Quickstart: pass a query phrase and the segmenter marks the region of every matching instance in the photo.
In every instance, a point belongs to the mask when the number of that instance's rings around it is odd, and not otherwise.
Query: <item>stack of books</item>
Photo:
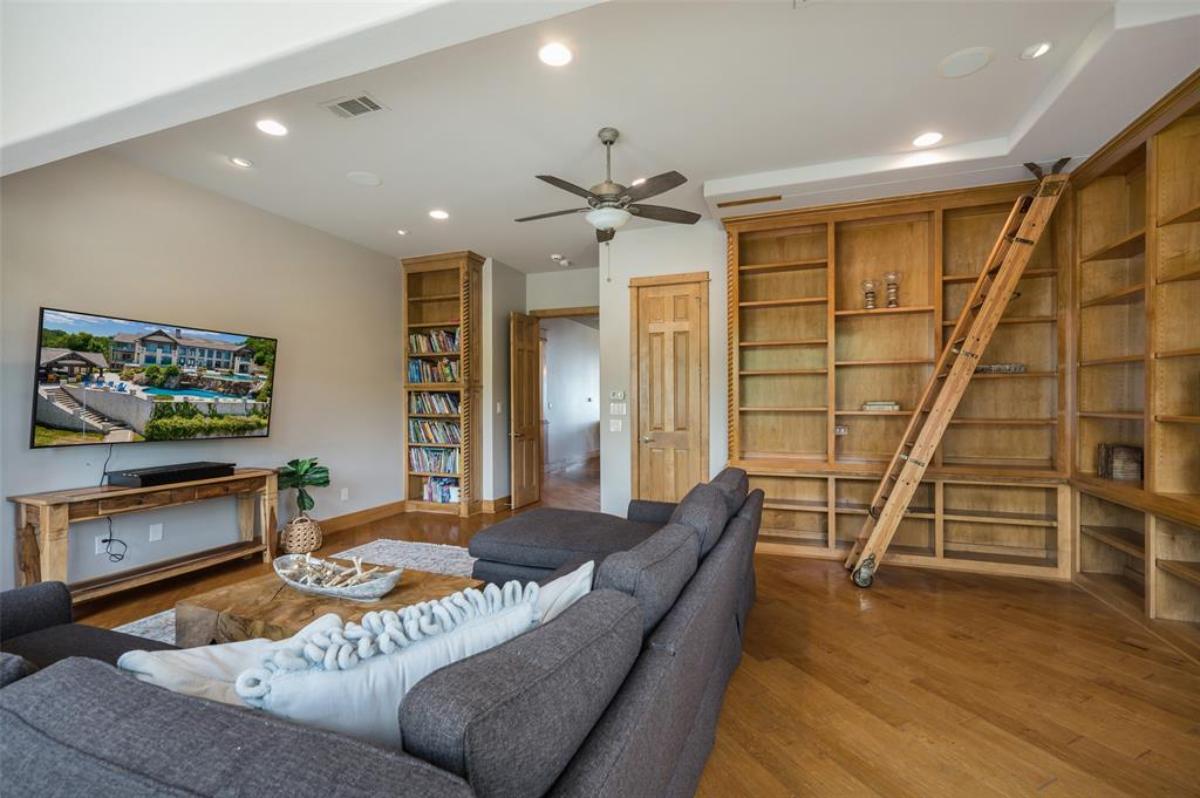
[[[409,412],[414,413],[432,415],[459,415],[459,398],[456,394],[427,392],[418,392],[410,394]]]
[[[458,353],[458,338],[457,331],[447,330],[434,330],[424,333],[414,333],[409,335],[409,352],[424,354],[437,353]]]
[[[408,376],[409,382],[422,384],[448,382],[457,382],[459,378],[459,361],[445,359],[437,361],[432,361],[420,359],[410,359],[408,367]]]
[[[457,479],[444,477],[430,477],[423,482],[423,500],[427,502],[444,504],[459,503],[460,489]]]
[[[452,475],[456,475],[459,469],[459,449],[421,448],[411,448],[409,452],[410,466],[413,471],[419,472]]]
[[[461,430],[458,423],[414,418],[409,420],[409,437],[411,442],[423,444],[461,444]]]

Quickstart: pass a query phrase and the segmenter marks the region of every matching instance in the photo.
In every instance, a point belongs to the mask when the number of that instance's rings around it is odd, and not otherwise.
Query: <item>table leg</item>
[[[253,541],[255,532],[255,516],[256,512],[255,501],[256,495],[252,493],[237,494],[237,511],[240,541],[245,542]]]
[[[17,522],[17,549],[19,573],[18,578],[18,586],[25,586],[35,584],[41,580],[41,562],[38,544],[38,532],[35,513],[26,505],[18,505]]]
[[[68,505],[47,505],[39,508],[38,533],[39,531],[40,577],[41,581],[56,581],[67,582],[68,553]]]
[[[265,478],[263,488],[259,495],[260,501],[260,518],[263,540],[266,547],[263,553],[263,561],[268,564],[274,559],[277,534],[277,477],[272,474]]]
[[[175,608],[175,616],[176,634],[175,645],[181,648],[189,648],[208,645],[217,639],[217,628],[219,613],[215,610],[181,601]]]

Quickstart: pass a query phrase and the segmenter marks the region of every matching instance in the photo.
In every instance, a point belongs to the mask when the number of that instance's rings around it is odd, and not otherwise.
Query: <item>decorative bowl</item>
[[[284,573],[307,559],[305,555],[285,555],[274,559],[273,566],[277,576],[288,586],[303,593],[360,602],[375,602],[395,588],[403,573],[403,568],[398,568],[389,571],[379,570],[371,574],[371,578],[356,585],[330,587],[302,582]],[[322,564],[340,573],[351,573],[355,570],[353,566],[344,566],[334,561],[311,558],[312,562]]]

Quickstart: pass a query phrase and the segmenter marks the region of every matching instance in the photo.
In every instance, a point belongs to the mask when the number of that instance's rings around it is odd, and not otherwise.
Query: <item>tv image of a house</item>
[[[47,309],[43,315],[37,370],[33,443],[35,447],[97,443],[265,436],[268,432],[275,351],[275,340]]]

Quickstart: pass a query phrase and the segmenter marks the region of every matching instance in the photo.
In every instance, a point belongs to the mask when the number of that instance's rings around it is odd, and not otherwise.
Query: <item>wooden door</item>
[[[541,401],[539,355],[540,328],[538,319],[521,313],[512,313],[510,319],[510,451],[511,463],[510,476],[512,509],[540,501],[541,473]]]
[[[633,408],[633,498],[676,502],[696,483],[708,480],[708,273],[695,273],[631,280],[631,324],[632,386],[630,402]]]

